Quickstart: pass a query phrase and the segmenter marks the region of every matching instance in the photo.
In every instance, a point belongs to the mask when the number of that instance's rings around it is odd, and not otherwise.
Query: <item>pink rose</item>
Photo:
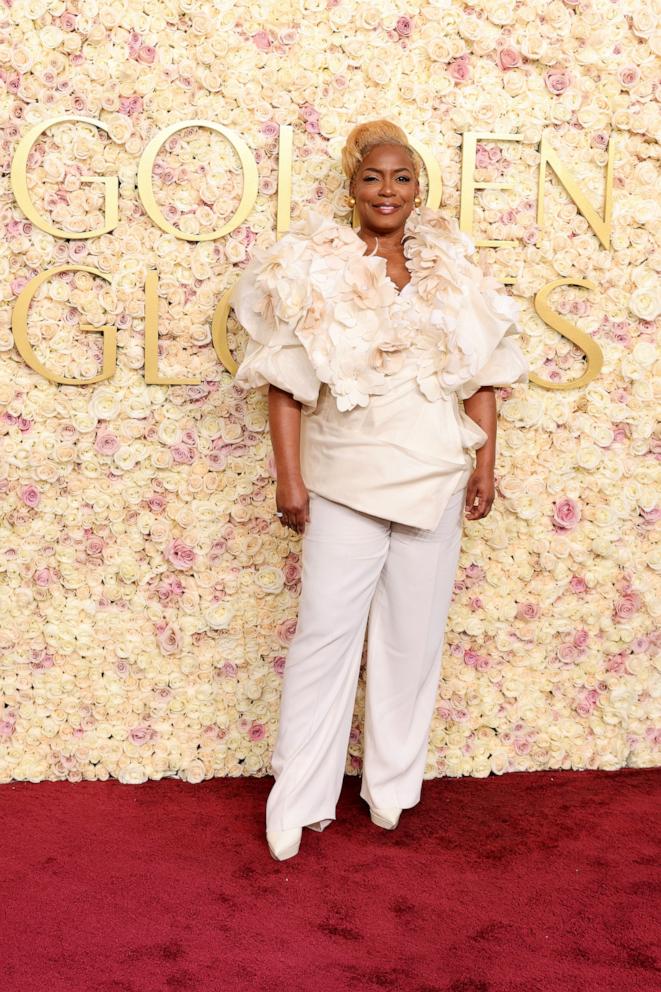
[[[555,95],[561,95],[570,87],[572,80],[570,73],[564,70],[550,70],[543,75],[544,81],[549,91]]]
[[[491,659],[487,656],[483,656],[476,652],[471,650],[465,650],[463,653],[463,660],[466,665],[473,668],[478,671],[485,671],[491,667]]]
[[[205,383],[200,383],[196,384],[192,384],[188,386],[186,391],[188,398],[194,401],[204,399],[212,391],[209,385]]]
[[[616,620],[626,620],[635,614],[640,607],[641,601],[639,594],[635,592],[630,592],[617,599],[614,605],[613,615]]]
[[[138,51],[138,61],[144,64],[152,65],[156,58],[156,50],[153,46],[143,45]]]
[[[593,133],[591,140],[591,146],[605,150],[608,146],[609,140],[609,136],[607,132],[600,131]]]
[[[607,658],[606,667],[606,671],[621,674],[625,673],[625,659],[623,653],[618,653]]]
[[[259,50],[266,51],[271,47],[271,41],[267,32],[263,30],[261,30],[252,35],[251,40]]]
[[[181,582],[178,578],[169,576],[160,582],[157,588],[158,597],[161,602],[168,602],[173,599],[177,598],[183,594],[184,588]]]
[[[468,81],[471,76],[471,70],[470,65],[467,60],[467,56],[462,56],[457,59],[449,63],[448,70],[451,77],[455,82],[460,83]]]
[[[86,550],[87,554],[93,557],[97,557],[101,555],[105,546],[105,541],[101,538],[93,534],[86,542]]]
[[[586,716],[590,715],[593,711],[595,707],[595,703],[588,698],[584,698],[578,702],[575,708],[576,712],[581,716]]]
[[[272,665],[274,670],[278,675],[282,676],[284,672],[286,661],[286,656],[280,655],[272,658]]]
[[[588,631],[582,628],[575,632],[573,639],[574,646],[578,649],[581,649],[585,647],[589,639],[589,635]]]
[[[42,671],[54,667],[54,657],[45,649],[33,649],[30,653],[30,665],[33,671]]]
[[[498,51],[497,58],[499,66],[503,70],[508,70],[519,67],[523,64],[523,60],[519,51],[511,47],[503,47]]]
[[[577,594],[581,594],[586,592],[588,588],[584,578],[577,576],[573,576],[569,584],[571,591]]]
[[[210,565],[215,565],[221,562],[225,554],[227,546],[227,541],[223,539],[214,542],[208,553],[208,560]]]
[[[178,630],[168,623],[163,629],[157,632],[157,638],[161,651],[165,654],[172,654],[178,651],[181,645],[181,638]]]
[[[55,573],[50,568],[46,567],[41,569],[36,570],[33,577],[35,584],[41,588],[47,588],[55,578]]]
[[[34,509],[40,501],[40,493],[37,487],[32,484],[28,484],[21,489],[20,493],[20,497],[27,506]]]
[[[290,586],[294,585],[300,580],[302,569],[300,563],[292,562],[286,564],[283,570],[284,579],[285,585]]]
[[[276,627],[276,633],[281,642],[286,645],[290,644],[296,631],[297,621],[295,617],[284,621]]]
[[[259,740],[263,739],[266,735],[266,730],[264,725],[260,723],[253,723],[249,730],[249,738],[252,740]]]
[[[154,494],[148,498],[147,503],[150,510],[154,513],[162,513],[168,503],[162,494]]]
[[[559,659],[563,662],[568,664],[576,662],[578,655],[578,649],[572,644],[563,644],[559,646],[557,653]]]
[[[488,149],[483,144],[478,144],[476,148],[476,154],[475,163],[477,168],[486,168],[490,166],[491,160]]]
[[[556,529],[569,530],[573,529],[578,523],[581,517],[581,513],[579,504],[571,498],[566,497],[555,503],[554,502],[553,523]]]
[[[129,738],[133,744],[140,746],[148,742],[151,738],[151,728],[144,726],[137,726],[139,727],[132,728],[129,734]]]
[[[315,106],[308,102],[305,102],[299,109],[299,115],[302,119],[307,121],[314,120],[319,120],[320,112]]]
[[[94,446],[97,451],[101,453],[110,455],[115,453],[121,445],[116,435],[108,431],[99,431],[96,436]]]
[[[179,538],[177,538],[167,546],[165,553],[166,559],[175,567],[181,569],[187,569],[193,567],[197,557],[196,552],[183,541]]]
[[[531,602],[527,602],[523,603],[519,603],[517,607],[517,617],[520,619],[537,619],[540,615],[540,610],[539,605]]]
[[[628,66],[621,69],[618,74],[619,81],[621,86],[626,89],[634,87],[638,82],[640,78],[640,70],[635,66]]]
[[[396,21],[395,29],[400,36],[407,37],[411,34],[413,26],[412,20],[406,16],[402,16]]]
[[[192,447],[182,443],[177,443],[179,444],[172,445],[170,449],[173,460],[175,463],[184,464],[191,464],[195,461],[196,453]]]
[[[215,471],[220,471],[224,470],[227,464],[227,455],[222,450],[212,450],[207,457],[207,464],[209,469]]]
[[[129,116],[142,112],[143,108],[143,103],[142,98],[138,95],[134,95],[130,97],[123,97],[120,99],[119,112]]]

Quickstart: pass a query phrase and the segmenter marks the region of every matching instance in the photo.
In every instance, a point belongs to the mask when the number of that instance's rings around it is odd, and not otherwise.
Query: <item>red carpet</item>
[[[278,864],[270,856],[263,837],[264,805],[272,778],[214,779],[195,786],[172,779],[131,787],[115,782],[10,783],[0,786],[2,988],[10,992],[340,992],[653,992],[661,989],[659,950],[659,821],[660,769],[625,769],[613,771],[515,773],[483,779],[438,779],[424,783],[421,804],[403,814],[398,830],[388,833],[371,824],[356,777],[346,777],[336,820],[322,835],[305,829],[299,857]]]

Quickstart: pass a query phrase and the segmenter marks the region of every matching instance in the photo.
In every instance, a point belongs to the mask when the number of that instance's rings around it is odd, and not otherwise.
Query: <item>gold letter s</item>
[[[596,378],[603,366],[603,354],[598,344],[585,332],[551,309],[548,300],[551,292],[560,285],[580,286],[589,289],[596,289],[595,284],[588,280],[567,278],[560,278],[545,285],[536,295],[534,301],[535,310],[544,322],[580,348],[585,354],[587,361],[587,367],[583,375],[577,379],[566,382],[554,382],[542,379],[534,373],[529,374],[530,381],[546,389],[565,390],[582,387]]]

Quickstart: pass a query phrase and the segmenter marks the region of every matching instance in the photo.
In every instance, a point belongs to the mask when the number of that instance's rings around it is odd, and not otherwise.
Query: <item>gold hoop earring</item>
[[[350,207],[354,207],[356,203],[355,197],[351,196],[349,196],[347,200],[348,204]]]

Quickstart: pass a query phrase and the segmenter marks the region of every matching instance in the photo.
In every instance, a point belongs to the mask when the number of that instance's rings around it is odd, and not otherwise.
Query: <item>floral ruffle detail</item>
[[[285,351],[292,368],[293,395],[305,395],[308,406],[316,402],[311,376],[328,385],[341,411],[367,405],[370,396],[387,391],[389,375],[399,371],[405,361],[414,360],[419,388],[428,400],[473,386],[505,336],[518,333],[518,307],[496,280],[487,276],[467,257],[476,250],[473,241],[459,229],[456,221],[426,207],[409,217],[405,227],[404,253],[411,276],[411,287],[400,295],[387,274],[385,258],[366,253],[366,245],[349,225],[344,225],[310,207],[279,242],[267,249],[257,249],[234,289],[232,305],[251,339],[236,379],[254,387],[267,381],[259,362],[268,362],[270,374]],[[510,345],[505,356],[517,358],[511,365],[514,382],[528,366],[516,345]],[[501,354],[500,373],[507,375],[507,363]]]
[[[417,294],[428,308],[429,321],[416,340],[415,349],[419,353],[417,381],[423,394],[430,400],[437,399],[441,393],[457,391],[461,385],[475,379],[482,367],[486,364],[504,336],[519,333],[520,312],[517,302],[507,295],[499,282],[488,276],[469,258],[476,250],[473,240],[461,231],[455,218],[446,219],[434,210],[424,207],[417,218],[411,215],[407,229],[413,236],[404,243],[404,251],[417,278]],[[513,372],[519,373],[520,365]]]

